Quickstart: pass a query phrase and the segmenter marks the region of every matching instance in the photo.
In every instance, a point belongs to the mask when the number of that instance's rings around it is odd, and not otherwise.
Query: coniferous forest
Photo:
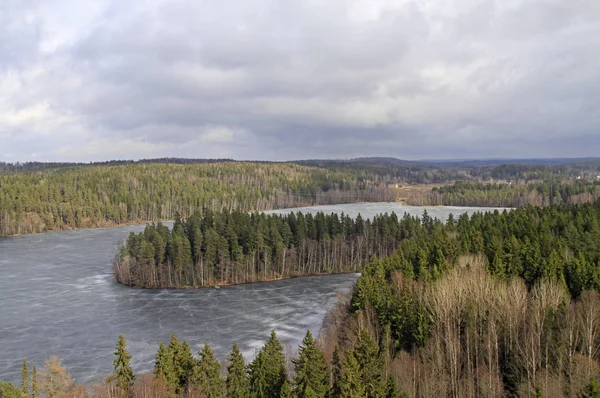
[[[366,264],[351,296],[330,313],[318,340],[307,334],[297,354],[286,355],[275,333],[247,364],[236,346],[222,365],[207,344],[195,357],[188,345],[174,337],[169,344],[158,347],[153,374],[135,375],[130,368],[124,338],[118,339],[112,376],[100,385],[75,386],[55,357],[34,378],[25,363],[21,388],[3,383],[4,395],[22,394],[26,396],[155,397],[171,396],[206,397],[362,397],[439,396],[462,397],[542,396],[593,397],[598,393],[600,376],[600,248],[600,205],[593,204],[519,208],[509,212],[465,215],[442,222],[425,214],[421,217],[405,216],[395,221],[397,226],[391,236],[399,237],[396,250]],[[200,216],[177,222],[173,230],[181,229],[182,238],[189,226],[204,220]],[[273,225],[289,225],[289,216],[271,216]],[[383,225],[391,226],[394,216],[382,216]],[[210,217],[225,219],[236,214],[219,213]],[[129,242],[142,240],[139,235],[131,235]]]
[[[203,209],[253,211],[309,205],[389,201],[398,200],[407,204],[423,205],[520,206],[530,204],[542,206],[553,204],[590,202],[599,198],[600,163],[590,162],[556,165],[511,165],[431,164],[377,158],[349,161],[305,161],[293,163],[237,162],[229,160],[185,159],[155,159],[136,161],[115,161],[91,164],[48,163],[0,164],[0,237],[14,235],[79,228],[102,227],[134,223],[173,220],[177,213],[186,218]],[[415,184],[423,189],[412,190]]]
[[[161,287],[200,287],[270,280],[293,276],[328,273],[357,272],[374,256],[379,257],[391,254],[402,237],[398,228],[398,217],[394,214],[377,216],[373,220],[353,219],[346,215],[317,213],[314,217],[311,213],[291,213],[285,216],[260,213],[230,212],[213,212],[205,209],[202,216],[195,214],[183,222],[177,217],[171,230],[160,223],[148,225],[142,233],[130,235],[114,263],[114,272],[118,281],[127,285],[152,288]]]

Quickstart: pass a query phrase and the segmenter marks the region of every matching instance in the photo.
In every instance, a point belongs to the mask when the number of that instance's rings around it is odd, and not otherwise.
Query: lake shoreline
[[[125,284],[121,282],[113,275],[113,278],[117,284],[129,288],[139,290],[155,290],[159,291],[163,290],[172,291],[193,291],[211,289],[218,289],[244,285],[253,285],[259,283],[269,283],[307,277],[314,277],[334,275],[355,275],[360,276],[361,272],[346,271],[346,272],[323,273],[312,273],[299,275],[295,275],[279,278],[271,278],[245,282],[233,283],[225,283],[206,286],[192,287],[194,286],[170,287],[143,287]]]
[[[325,206],[358,205],[366,205],[396,204],[401,207],[412,208],[425,208],[448,209],[481,208],[497,208],[493,206],[461,206],[439,205],[414,205],[395,202],[381,202],[354,202],[350,203],[320,204],[305,206],[299,206],[256,211],[250,211],[250,213],[265,213],[278,212],[286,210],[301,209],[307,209]],[[97,226],[88,226],[77,228],[67,228],[28,233],[0,236],[0,240],[9,238],[43,234],[58,232],[88,230],[105,229],[142,225],[159,222],[164,223],[173,222],[173,220],[142,220],[116,224],[113,223],[101,224]],[[515,208],[503,207],[497,207],[498,210],[511,210]]]

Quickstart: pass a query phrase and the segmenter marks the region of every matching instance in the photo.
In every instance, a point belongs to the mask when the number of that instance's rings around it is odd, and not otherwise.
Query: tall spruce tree
[[[291,398],[295,396],[292,392],[289,381],[287,380],[283,383],[280,394],[280,398]]]
[[[38,375],[36,365],[34,364],[32,372],[31,383],[31,387],[32,391],[31,392],[32,398],[38,398],[39,396],[39,389],[40,391],[39,384]]]
[[[330,378],[326,359],[324,354],[317,346],[309,330],[307,332],[298,351],[299,355],[298,358],[292,360],[295,368],[294,389],[295,395],[300,398],[317,397],[323,397],[327,396],[330,386]]]
[[[177,389],[178,383],[175,371],[173,367],[173,356],[170,350],[161,342],[158,351],[155,357],[154,377],[158,378],[162,378],[170,388],[174,391]]]
[[[277,338],[275,331],[272,331],[270,336],[263,348],[265,354],[266,370],[266,380],[269,390],[267,398],[276,398],[280,396],[281,389],[287,378],[285,366],[286,362],[283,347]]]
[[[230,363],[227,369],[228,372],[226,380],[226,385],[227,397],[232,398],[245,398],[249,396],[249,382],[245,363],[242,355],[236,343],[234,344],[229,359]]]
[[[30,377],[26,360],[23,361],[23,362],[21,374],[21,384],[20,388],[24,398],[28,398],[30,394]]]
[[[331,398],[341,398],[342,396],[343,373],[343,369],[338,347],[336,346],[333,353],[331,372],[331,381],[332,385],[330,395]]]
[[[113,363],[114,367],[114,373],[118,387],[128,393],[134,382],[134,376],[133,371],[130,365],[131,356],[126,349],[126,342],[123,334],[120,334],[116,346],[116,350],[114,353],[116,357]]]
[[[379,347],[365,328],[360,332],[358,341],[353,353],[359,366],[360,376],[365,387],[366,397],[371,398],[381,397],[384,389],[381,381],[382,363],[379,353]]]
[[[271,397],[270,392],[270,386],[267,380],[267,369],[266,356],[263,350],[260,350],[249,366],[249,375],[248,373],[250,390],[250,396],[254,398],[262,398]]]
[[[344,373],[343,382],[341,386],[342,393],[341,396],[345,398],[362,398],[366,397],[366,391],[364,383],[361,376],[359,365],[353,352],[351,351],[346,353],[344,364]]]
[[[205,344],[203,348],[199,353],[200,357],[194,370],[193,382],[199,389],[202,394],[207,398],[220,398],[225,396],[225,382],[221,376],[221,365],[215,357],[209,345]]]
[[[174,368],[176,371],[179,383],[179,392],[185,391],[193,375],[195,364],[195,360],[192,354],[191,349],[188,343],[184,340],[182,344],[178,347],[177,352],[173,353],[173,358]]]

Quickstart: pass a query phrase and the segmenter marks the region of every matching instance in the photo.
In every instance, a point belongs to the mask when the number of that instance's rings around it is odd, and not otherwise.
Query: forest
[[[49,231],[173,220],[177,213],[186,218],[203,209],[253,211],[310,205],[392,201],[399,200],[409,204],[432,205],[519,206],[526,204],[547,205],[561,202],[576,203],[593,200],[598,197],[597,187],[580,190],[579,182],[595,183],[600,172],[600,162],[590,162],[556,165],[530,165],[468,166],[406,162],[395,159],[367,159],[351,161],[304,161],[284,163],[268,162],[238,162],[226,159],[182,159],[170,158],[133,161],[113,161],[89,164],[47,163],[0,164],[0,237]],[[404,188],[420,184],[449,185],[457,182],[457,186],[441,187],[436,191],[404,192]],[[533,184],[559,184],[573,186],[573,193],[554,189],[546,194],[546,187],[539,189]],[[491,181],[511,182],[514,186],[488,187]]]
[[[317,340],[308,333],[296,354],[285,352],[274,332],[248,365],[234,346],[230,356],[221,364],[207,345],[194,357],[186,343],[173,338],[170,344],[159,347],[153,373],[134,376],[129,364],[131,356],[126,352],[124,338],[120,337],[115,352],[114,373],[103,383],[76,387],[70,379],[60,384],[61,392],[43,384],[62,378],[44,376],[52,369],[63,369],[54,359],[38,374],[34,396],[33,377],[24,366],[22,387],[3,384],[6,397],[13,392],[22,396],[159,397],[171,396],[200,397],[398,397],[402,396],[423,397],[439,396],[460,397],[597,397],[600,392],[600,248],[600,201],[593,204],[566,204],[543,207],[528,206],[510,211],[449,217],[446,223],[428,216],[396,218],[392,215],[380,218],[381,225],[398,225],[389,235],[401,237],[394,251],[368,261],[351,295],[330,312]],[[287,225],[290,216],[273,216],[273,225]],[[196,221],[178,221],[180,230],[203,220],[199,215]],[[215,213],[212,218],[226,218],[235,214]],[[322,214],[322,220],[334,220]]]
[[[422,205],[473,206],[518,207],[529,205],[542,206],[555,205],[565,203],[573,204],[584,203],[592,203],[600,199],[600,179],[594,177],[593,181],[575,181],[570,183],[552,182],[543,182],[523,184],[503,183],[485,183],[458,181],[452,185],[434,187],[429,191],[422,191],[407,198],[407,204]]]
[[[363,220],[360,214],[355,220],[346,215],[316,213],[291,213],[285,216],[254,213],[203,210],[202,215],[196,213],[183,222],[177,215],[172,230],[160,223],[149,225],[137,235],[132,232],[114,262],[114,274],[119,282],[126,285],[149,288],[190,287],[202,287],[279,279],[294,276],[329,273],[358,272],[373,257],[387,256],[392,253],[402,237],[398,228],[398,218],[394,213],[377,216],[372,220]]]
[[[358,180],[348,173],[291,164],[221,162],[194,164],[131,164],[119,166],[80,166],[0,174],[0,236],[89,227],[96,227],[165,220],[173,220],[176,214],[186,217],[201,209],[221,210],[226,209],[245,211],[320,204],[394,200],[393,193],[382,180]]]

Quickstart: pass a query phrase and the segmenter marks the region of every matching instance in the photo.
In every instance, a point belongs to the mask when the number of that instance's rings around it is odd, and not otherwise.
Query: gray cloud
[[[0,8],[0,160],[91,160],[161,156],[218,157],[279,160],[318,157],[344,157],[378,155],[412,158],[588,156],[600,154],[600,3],[594,0],[425,0],[381,0],[280,2],[267,0],[205,2],[175,1],[123,2],[104,0],[42,2],[7,0]]]

